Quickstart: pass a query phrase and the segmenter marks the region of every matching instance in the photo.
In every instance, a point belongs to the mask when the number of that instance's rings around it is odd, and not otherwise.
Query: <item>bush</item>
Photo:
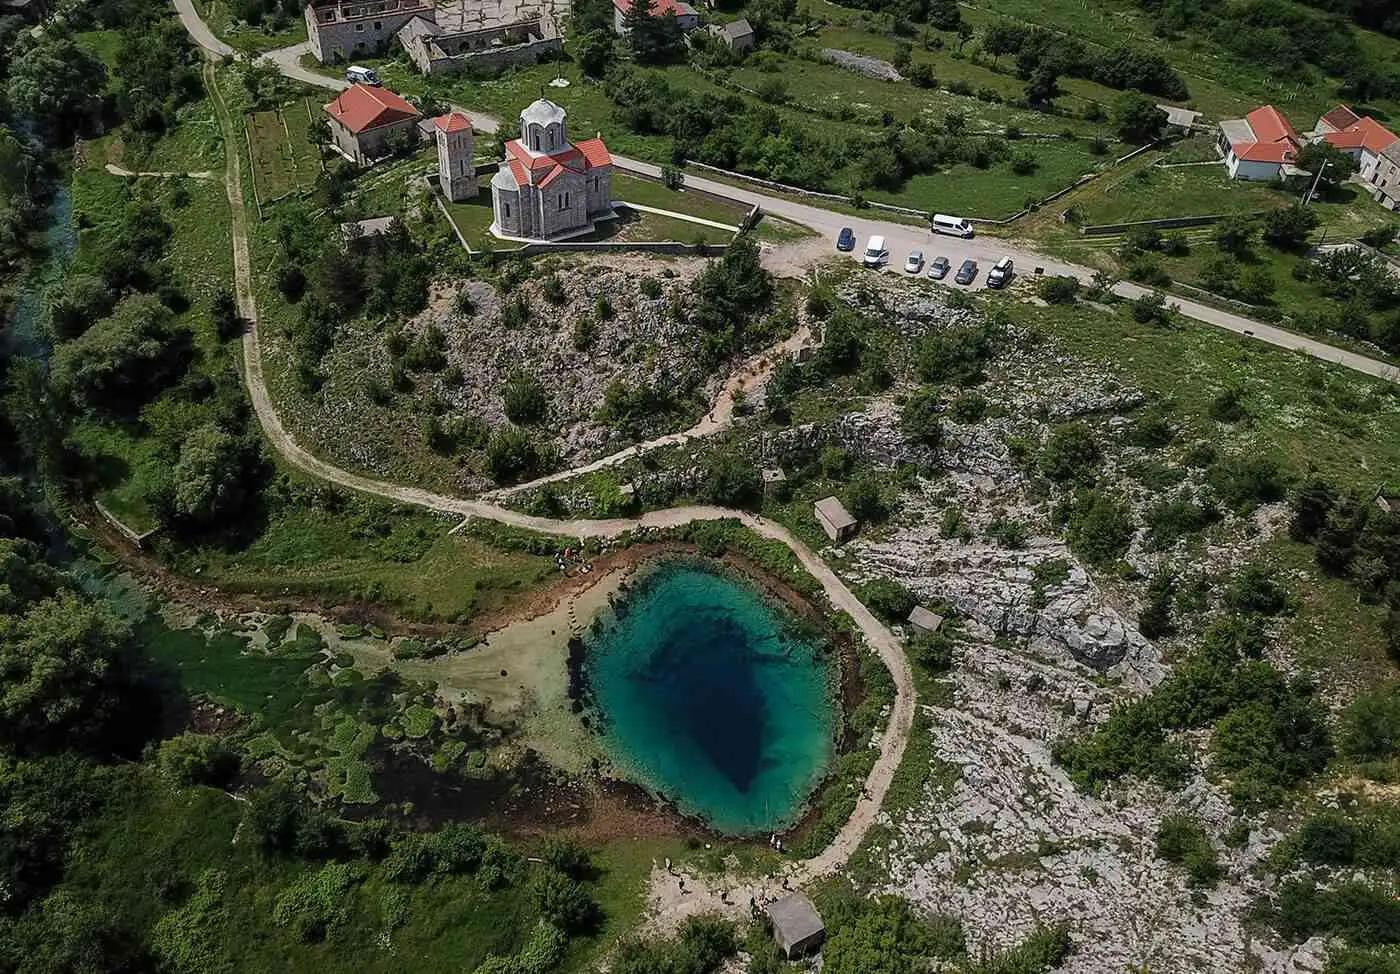
[[[1096,490],[1089,490],[1081,493],[1072,501],[1067,512],[1068,539],[1071,549],[1089,564],[1102,568],[1111,565],[1126,553],[1135,530],[1130,509],[1125,503]]]
[[[1055,427],[1041,451],[1039,465],[1043,474],[1053,480],[1063,483],[1092,483],[1096,477],[1097,469],[1102,457],[1100,449],[1092,434],[1083,423],[1074,422]]]
[[[1224,503],[1239,513],[1246,514],[1262,503],[1270,503],[1283,499],[1284,483],[1277,463],[1270,458],[1245,456],[1220,459],[1207,470],[1207,481]]]
[[[953,640],[942,631],[933,633],[918,632],[906,642],[906,653],[914,663],[932,672],[938,673],[945,672],[951,668],[953,661]]]
[[[1209,838],[1198,822],[1185,815],[1172,815],[1163,819],[1156,836],[1156,855],[1167,861],[1185,867],[1190,885],[1200,887],[1212,887],[1219,881],[1223,873]]]
[[[545,473],[553,462],[553,454],[540,446],[527,432],[515,427],[496,429],[491,435],[486,448],[488,466],[494,478],[500,483],[512,482]]]
[[[943,432],[940,415],[942,409],[938,390],[932,386],[923,386],[910,396],[901,409],[901,427],[906,436],[911,440],[922,445],[935,449],[941,444]]]
[[[707,466],[703,488],[704,497],[710,502],[724,507],[743,508],[755,506],[761,501],[763,489],[760,472],[753,463],[735,453],[717,452],[711,456]]]
[[[320,942],[337,927],[347,923],[352,912],[351,896],[354,888],[364,879],[357,866],[346,863],[331,863],[317,869],[305,872],[277,897],[273,910],[273,919],[278,926],[291,927],[300,939],[307,942]]]
[[[881,578],[867,582],[860,587],[859,592],[862,601],[876,614],[888,622],[903,623],[917,604],[914,596],[905,586],[891,579]]]
[[[1081,286],[1080,282],[1072,276],[1050,276],[1044,278],[1039,282],[1038,289],[1039,296],[1049,304],[1064,305],[1073,304],[1077,301]]]
[[[1171,575],[1163,572],[1154,577],[1149,585],[1145,604],[1138,618],[1138,629],[1145,638],[1154,639],[1168,635],[1173,631],[1171,612],[1175,591],[1175,582]]]
[[[548,404],[544,387],[536,377],[522,371],[516,371],[508,379],[503,389],[502,398],[505,415],[514,423],[525,425],[542,421],[547,414]]]
[[[1365,761],[1388,761],[1400,756],[1400,683],[1391,683],[1358,697],[1342,712],[1338,735],[1340,752],[1351,759]]]
[[[533,896],[540,915],[545,921],[570,934],[586,932],[594,927],[600,917],[599,908],[588,889],[577,880],[553,868],[546,867],[538,872],[533,885]]]
[[[157,754],[156,765],[161,774],[180,785],[208,785],[218,787],[225,786],[238,771],[240,762],[238,755],[213,736],[191,733],[185,733],[161,743]]]
[[[889,506],[884,497],[879,482],[872,476],[866,473],[852,481],[845,491],[845,503],[848,510],[858,521],[878,524],[886,520],[890,514]]]
[[[1278,615],[1289,608],[1288,593],[1274,579],[1268,569],[1260,565],[1248,565],[1240,572],[1225,594],[1225,603],[1230,609],[1239,612],[1268,616]]]
[[[978,421],[985,416],[988,404],[986,398],[975,392],[965,392],[956,397],[950,407],[950,412],[960,422],[969,423]]]

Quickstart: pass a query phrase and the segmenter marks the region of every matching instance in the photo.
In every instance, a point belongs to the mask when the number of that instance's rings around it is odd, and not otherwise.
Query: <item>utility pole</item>
[[[1325,170],[1330,164],[1330,160],[1326,160],[1320,168],[1306,194],[1301,204],[1305,206],[1311,202]]]

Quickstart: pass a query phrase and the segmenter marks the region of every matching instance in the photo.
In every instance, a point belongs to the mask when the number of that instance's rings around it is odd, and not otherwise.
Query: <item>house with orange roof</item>
[[[681,32],[688,32],[698,27],[699,15],[695,8],[682,0],[652,0],[651,16],[656,17],[674,15]],[[613,0],[614,12],[614,26],[616,34],[623,35],[627,34],[626,19],[632,8],[633,0]]]
[[[392,143],[398,139],[416,143],[418,136],[417,126],[423,116],[412,104],[388,89],[357,84],[347,89],[324,107],[329,120],[333,146],[348,159],[360,165],[367,165],[389,154]]]
[[[573,144],[568,141],[564,108],[542,97],[520,113],[520,138],[505,143],[506,156],[491,182],[494,217],[491,233],[507,239],[554,240],[590,232],[597,221],[614,217],[611,196],[612,157],[601,137]]]
[[[1296,164],[1297,155],[1305,141],[1288,120],[1274,106],[1261,106],[1242,118],[1219,122],[1218,147],[1223,156],[1230,178],[1257,181],[1275,181],[1306,174]]]
[[[1370,116],[1359,116],[1348,106],[1340,105],[1319,118],[1311,137],[1320,139],[1345,152],[1357,161],[1359,175],[1363,180],[1373,183],[1384,152],[1400,139]]]

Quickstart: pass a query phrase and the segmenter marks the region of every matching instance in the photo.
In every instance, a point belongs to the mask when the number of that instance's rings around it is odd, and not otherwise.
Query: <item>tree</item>
[[[56,132],[66,132],[82,126],[85,121],[97,114],[107,79],[107,70],[100,60],[57,30],[50,30],[21,50],[10,69],[8,93],[12,107],[21,115],[29,115]]]
[[[846,506],[853,517],[862,522],[881,523],[889,517],[889,507],[883,496],[878,481],[868,474],[858,477],[849,484],[845,493]]]
[[[173,486],[169,502],[169,512],[174,518],[202,526],[210,526],[228,519],[240,511],[248,494],[248,489],[245,479],[247,466],[243,444],[234,436],[212,423],[192,430],[181,445],[178,461],[173,469]]]
[[[573,55],[586,75],[595,78],[602,78],[616,58],[615,38],[611,30],[591,30],[576,39],[573,49]]]
[[[508,482],[539,473],[552,464],[552,460],[526,432],[516,427],[503,427],[493,432],[487,444],[487,461],[493,477],[499,482]]]
[[[1291,206],[1273,210],[1266,215],[1263,221],[1262,235],[1264,240],[1279,249],[1292,251],[1301,250],[1306,244],[1309,236],[1319,223],[1319,218],[1312,208],[1296,204]]]
[[[216,333],[222,341],[227,341],[242,333],[243,321],[239,313],[233,293],[227,289],[219,289],[211,303],[211,317]]]
[[[718,452],[712,456],[707,466],[704,483],[704,496],[711,502],[722,506],[741,508],[755,505],[762,498],[762,483],[760,473],[753,463],[734,453]]]
[[[600,911],[597,903],[584,885],[568,875],[555,869],[547,867],[539,871],[533,890],[537,908],[542,918],[567,933],[584,933],[597,923]]]
[[[63,591],[34,605],[22,615],[0,617],[0,730],[0,740],[19,750],[37,750],[53,744],[95,740],[114,708],[119,656],[131,648],[133,628],[106,606],[92,602],[71,591]]]
[[[684,51],[684,38],[674,12],[669,10],[662,14],[656,14],[654,0],[634,0],[624,17],[623,30],[635,58],[641,64],[661,64],[676,58]]]
[[[1039,296],[1049,304],[1073,304],[1077,301],[1081,286],[1079,280],[1071,276],[1054,275],[1042,278],[1038,287]]]
[[[1107,568],[1125,554],[1135,530],[1129,507],[1125,504],[1096,490],[1089,490],[1074,499],[1069,516],[1068,537],[1072,550],[1091,565]]]
[[[1294,164],[1316,176],[1321,174],[1320,186],[1331,187],[1339,184],[1358,171],[1358,161],[1348,153],[1323,140],[1305,144],[1299,151]]]
[[[65,276],[63,283],[49,298],[48,316],[50,332],[58,341],[66,341],[77,337],[95,321],[108,313],[112,309],[113,296],[103,279],[91,274],[72,273]]]
[[[958,30],[963,24],[960,11],[956,0],[929,0],[927,14],[927,19],[930,25],[940,30]]]
[[[1025,87],[1025,96],[1028,103],[1033,106],[1046,106],[1053,102],[1062,92],[1058,84],[1058,74],[1052,67],[1042,66],[1037,68],[1030,74]]]
[[[239,765],[238,755],[216,738],[208,735],[187,732],[162,742],[157,753],[156,764],[161,773],[179,785],[199,785],[224,786],[237,770]]]
[[[1137,145],[1156,141],[1161,137],[1166,121],[1166,116],[1151,99],[1137,92],[1130,91],[1118,96],[1114,103],[1113,120],[1117,134],[1124,142]]]
[[[1224,252],[1238,257],[1247,254],[1251,247],[1255,230],[1254,222],[1247,217],[1233,216],[1220,221],[1216,226],[1213,236],[1215,243]]]
[[[192,349],[189,331],[175,324],[171,312],[152,295],[133,295],[120,302],[110,317],[100,320],[79,337],[58,347],[53,355],[52,384],[59,397],[86,409],[129,410],[139,406],[184,369]]]
[[[905,403],[901,411],[901,427],[906,436],[915,442],[935,449],[941,444],[943,432],[940,416],[942,411],[941,399],[936,387],[926,385],[917,390]]]

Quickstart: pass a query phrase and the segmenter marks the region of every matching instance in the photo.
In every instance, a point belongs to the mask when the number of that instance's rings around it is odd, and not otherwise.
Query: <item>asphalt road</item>
[[[922,250],[927,262],[940,255],[948,257],[955,271],[965,258],[978,262],[979,272],[973,288],[985,288],[986,273],[1000,257],[1011,256],[1019,276],[1042,274],[1072,276],[1088,284],[1095,271],[1053,258],[1022,245],[996,238],[978,237],[968,240],[934,234],[919,226],[849,215],[694,174],[686,174],[686,185],[750,206],[758,205],[767,213],[805,225],[829,242],[833,255],[840,230],[849,227],[858,238],[850,258],[858,261],[870,236],[884,236],[892,273],[901,273],[905,257],[913,250]],[[1292,350],[1387,381],[1400,382],[1400,369],[1387,363],[1192,300],[1171,296],[1168,302],[1185,317],[1281,348]],[[306,69],[300,62],[310,47],[305,43],[267,53],[258,60],[275,65],[283,75],[307,84],[337,91],[350,87],[346,80]],[[216,38],[194,9],[192,0],[174,0],[179,16],[194,41],[207,52],[220,57],[234,53],[231,47]],[[660,166],[616,155],[613,162],[622,169],[658,178]],[[482,133],[496,133],[501,123],[496,117],[453,105],[471,118],[475,128]],[[1125,281],[1114,288],[1118,295],[1132,299],[1150,290]],[[949,274],[948,286],[956,287]]]

